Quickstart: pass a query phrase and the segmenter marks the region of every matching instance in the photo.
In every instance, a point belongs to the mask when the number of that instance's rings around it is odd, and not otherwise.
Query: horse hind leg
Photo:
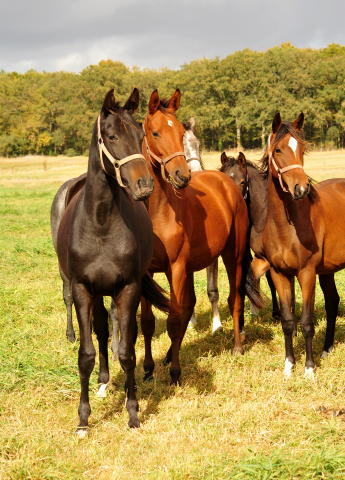
[[[206,269],[207,273],[207,292],[209,300],[212,306],[213,319],[212,324],[212,330],[213,334],[223,329],[220,317],[218,307],[219,300],[218,279],[218,258]]]
[[[152,304],[142,297],[141,304],[141,328],[144,338],[145,349],[144,368],[145,373],[144,377],[144,381],[153,379],[153,373],[155,365],[152,355],[152,339],[155,329],[155,318],[152,309]]]
[[[71,283],[70,281],[63,272],[59,266],[60,273],[63,283],[63,296],[67,311],[67,325],[66,336],[69,342],[73,343],[75,340],[75,334],[73,326],[72,317],[72,310],[73,300]]]
[[[113,299],[111,301],[110,316],[112,321],[113,331],[113,335],[111,347],[113,355],[113,361],[114,361],[118,360],[119,340],[119,326],[118,319],[117,308]]]
[[[106,397],[106,390],[109,380],[108,348],[109,331],[108,324],[108,313],[104,306],[103,297],[98,297],[95,303],[93,313],[94,319],[93,323],[99,346],[99,372],[98,383],[99,387],[98,390],[97,395],[101,397]]]
[[[337,290],[334,279],[334,274],[329,274],[327,275],[319,275],[319,282],[324,295],[325,301],[325,306],[327,317],[327,323],[325,339],[323,351],[321,358],[326,358],[333,350],[334,338],[336,319],[338,312],[338,308],[340,299]]]

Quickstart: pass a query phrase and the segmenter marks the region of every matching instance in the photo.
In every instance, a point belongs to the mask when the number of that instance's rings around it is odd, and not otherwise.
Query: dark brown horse
[[[319,281],[325,297],[327,320],[326,336],[322,356],[326,357],[333,348],[335,323],[338,309],[339,299],[334,280],[334,273],[345,267],[345,242],[343,233],[345,229],[345,217],[341,212],[345,212],[345,179],[334,179],[321,182],[314,188],[303,168],[303,156],[306,149],[306,143],[300,139],[298,133],[303,126],[304,114],[300,114],[293,123],[283,122],[278,112],[273,120],[272,130],[262,162],[263,171],[268,175],[268,218],[263,237],[263,248],[271,266],[271,274],[280,299],[281,317],[285,340],[285,375],[290,376],[295,360],[293,351],[292,336],[296,323],[296,319],[291,307],[291,285],[296,275],[301,287],[303,300],[303,307],[300,322],[301,330],[306,342],[306,360],[305,369],[306,375],[312,376],[315,365],[313,357],[312,344],[314,333],[313,312],[314,308],[316,275],[319,274]]]
[[[70,282],[80,330],[80,343],[78,363],[81,386],[79,413],[80,422],[77,431],[81,436],[85,435],[91,410],[89,402],[89,378],[94,366],[96,354],[91,335],[92,325],[98,339],[100,364],[99,378],[100,392],[104,391],[109,379],[108,356],[108,315],[103,304],[103,296],[111,296],[117,308],[121,335],[119,347],[119,361],[126,375],[127,406],[130,427],[136,427],[140,425],[137,415],[138,403],[136,399],[134,371],[136,363],[134,346],[137,334],[136,314],[141,295],[163,310],[168,311],[169,303],[146,272],[150,264],[153,251],[153,236],[151,220],[143,204],[134,200],[146,200],[153,192],[153,180],[148,170],[142,152],[143,129],[133,120],[132,113],[138,108],[139,92],[135,89],[123,108],[114,100],[113,89],[107,94],[100,114],[94,126],[91,142],[87,175],[85,185],[74,189],[74,195],[66,195],[68,204],[59,224],[56,245],[61,271]]]
[[[170,372],[173,384],[179,382],[181,371],[179,360],[179,349],[195,304],[193,273],[205,268],[221,255],[228,274],[230,289],[228,302],[234,325],[234,352],[243,352],[239,328],[239,320],[243,307],[240,291],[242,279],[242,261],[245,249],[248,216],[246,206],[241,194],[232,180],[224,174],[214,171],[204,171],[196,172],[191,175],[183,153],[183,142],[184,128],[175,115],[180,103],[180,91],[176,90],[171,99],[161,102],[156,89],[151,95],[147,116],[144,122],[147,146],[147,165],[155,180],[155,190],[149,201],[149,210],[154,232],[154,253],[149,272],[165,272],[170,285],[171,299],[174,306],[167,319],[167,328],[172,344],[167,354],[166,362],[171,362]],[[151,377],[154,367],[151,349],[151,341],[154,331],[155,320],[151,308],[142,307],[141,324],[145,340],[145,358],[144,362],[145,378]],[[259,303],[261,299],[257,290],[251,295],[253,300]]]

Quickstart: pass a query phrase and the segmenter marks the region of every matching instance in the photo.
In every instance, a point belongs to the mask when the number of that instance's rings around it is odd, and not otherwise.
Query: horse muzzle
[[[305,187],[299,184],[296,184],[294,188],[293,198],[296,200],[300,200],[303,199],[309,194],[310,190],[310,183],[308,182]]]
[[[190,182],[191,178],[191,174],[189,171],[189,175],[188,177],[181,174],[179,170],[176,170],[173,177],[170,177],[174,186],[179,189],[182,189],[188,186]]]

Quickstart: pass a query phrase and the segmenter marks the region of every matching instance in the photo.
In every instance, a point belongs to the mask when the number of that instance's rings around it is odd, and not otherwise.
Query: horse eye
[[[111,140],[115,140],[115,136],[111,134],[112,135],[108,135],[108,138]]]
[[[159,138],[159,136],[158,132],[153,132],[153,134],[152,132],[153,136],[157,138],[158,136]]]
[[[281,149],[277,148],[275,150],[276,153],[281,153]]]

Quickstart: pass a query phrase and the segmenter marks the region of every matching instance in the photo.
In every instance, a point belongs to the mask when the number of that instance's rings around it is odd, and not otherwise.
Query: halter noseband
[[[302,165],[296,164],[281,168],[278,167],[274,159],[272,152],[269,152],[269,164],[274,166],[275,169],[278,175],[278,177],[282,190],[286,193],[290,192],[289,191],[289,190],[285,188],[285,187],[282,180],[282,174],[290,170],[298,168],[302,169],[304,172],[304,169]],[[270,140],[271,136],[270,134],[268,141],[268,148],[270,145]]]
[[[196,160],[197,161],[201,164],[201,162],[199,158],[197,157],[192,157],[188,159],[186,159],[186,162],[187,164],[191,162],[192,161]]]
[[[154,154],[150,149],[148,143],[146,133],[143,125],[143,127],[145,136],[145,140],[148,154],[149,154],[152,165],[156,166],[155,165],[153,161],[152,163],[152,158],[154,158],[161,166],[161,174],[163,179],[167,182],[169,182],[170,181],[166,178],[165,171],[165,165],[171,160],[177,156],[183,156],[186,158],[184,152],[179,151],[172,154],[162,159]]]
[[[120,186],[125,188],[126,186],[123,184],[120,173],[120,167],[126,163],[132,160],[136,159],[140,159],[144,160],[146,165],[146,158],[141,154],[134,154],[126,157],[120,160],[114,158],[108,150],[105,145],[103,139],[101,135],[100,122],[100,115],[97,120],[97,126],[98,132],[97,132],[99,151],[102,167],[105,172],[106,173],[116,179]],[[107,172],[104,165],[102,152],[107,156],[107,157],[113,166],[115,170],[116,175],[115,177]]]

